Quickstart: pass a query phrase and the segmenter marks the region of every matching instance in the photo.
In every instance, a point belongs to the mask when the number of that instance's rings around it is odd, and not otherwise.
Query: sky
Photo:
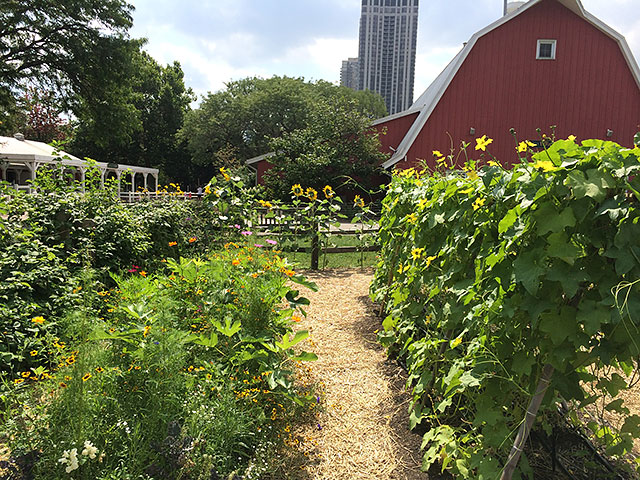
[[[361,1],[355,0],[128,0],[136,7],[131,37],[149,39],[144,49],[159,62],[165,64],[179,61],[185,73],[185,82],[199,97],[225,88],[225,83],[250,76],[270,77],[274,75],[303,77],[307,80],[324,80],[338,84],[341,61],[358,55],[358,35]],[[414,98],[420,95],[474,33],[502,16],[504,0],[420,0]],[[640,62],[640,0],[581,0],[585,9],[625,36],[636,59]]]

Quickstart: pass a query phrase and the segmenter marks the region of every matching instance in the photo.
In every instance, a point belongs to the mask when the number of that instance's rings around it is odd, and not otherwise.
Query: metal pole
[[[508,0],[504,0],[504,8],[503,15],[506,15],[507,14],[507,10]]]

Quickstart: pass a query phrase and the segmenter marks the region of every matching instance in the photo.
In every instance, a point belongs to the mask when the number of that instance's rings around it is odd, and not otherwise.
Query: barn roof
[[[455,57],[410,108],[397,114],[379,119],[373,124],[376,125],[414,113],[419,112],[418,116],[391,158],[382,165],[385,169],[391,167],[406,157],[407,153],[460,68],[478,40],[485,35],[518,16],[544,0],[531,0],[518,9],[506,15],[474,34]],[[624,37],[619,33],[585,10],[580,0],[555,0],[617,42],[619,46],[639,88],[640,88],[640,70]]]

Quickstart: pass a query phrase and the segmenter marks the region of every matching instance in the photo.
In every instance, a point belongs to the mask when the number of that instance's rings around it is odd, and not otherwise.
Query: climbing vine
[[[386,314],[379,340],[406,361],[414,397],[409,417],[412,427],[424,426],[424,467],[437,463],[460,478],[498,478],[546,365],[554,373],[535,422],[546,428],[559,402],[567,402],[576,421],[575,411],[598,400],[614,397],[624,388],[640,354],[640,205],[640,148],[627,149],[611,142],[590,139],[578,144],[572,136],[536,153],[521,144],[522,163],[507,171],[494,161],[478,169],[468,164],[464,171],[449,171],[441,154],[436,171],[407,170],[394,175],[384,203],[379,235],[383,249],[372,288],[373,297],[384,304]],[[594,435],[606,441],[609,455],[622,455],[631,449],[633,436],[640,434],[640,417],[628,415],[620,430],[590,422]],[[612,400],[604,408],[624,414],[629,413],[621,400]],[[618,373],[601,378],[596,374],[602,367],[613,367]],[[519,474],[530,475],[525,456],[519,463]]]

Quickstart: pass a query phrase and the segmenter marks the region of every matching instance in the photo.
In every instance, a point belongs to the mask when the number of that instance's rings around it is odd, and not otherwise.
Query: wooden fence
[[[300,247],[294,250],[298,253],[311,253],[311,269],[316,271],[319,267],[319,259],[321,254],[353,253],[379,251],[380,245],[320,247],[320,236],[352,236],[370,234],[377,234],[379,228],[365,228],[362,224],[342,223],[339,228],[331,226],[328,228],[320,226],[318,222],[306,222],[302,219],[297,218],[296,209],[290,208],[256,209],[255,214],[258,223],[252,228],[258,230],[258,235],[265,236],[284,236],[302,232],[310,238],[310,247]]]

